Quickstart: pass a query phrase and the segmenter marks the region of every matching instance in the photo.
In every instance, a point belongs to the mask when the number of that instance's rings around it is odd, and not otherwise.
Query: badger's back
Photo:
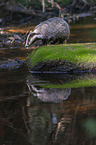
[[[68,39],[70,34],[70,31],[68,23],[61,18],[53,17],[55,18],[51,18],[45,21],[40,23],[40,24],[35,27],[34,32],[34,33],[38,33],[42,35],[44,39],[51,39],[49,38],[57,39],[61,39],[59,38],[64,39]]]

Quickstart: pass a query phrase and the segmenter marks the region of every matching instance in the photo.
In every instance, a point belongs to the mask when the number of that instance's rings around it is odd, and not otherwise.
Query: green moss
[[[96,43],[80,43],[76,44],[70,44],[54,45],[44,46],[37,49],[32,52],[27,59],[27,62],[28,60],[30,66],[33,67],[37,64],[41,62],[45,62],[51,60],[61,60],[70,62],[76,64],[76,65],[79,64],[79,65],[82,64],[86,67],[95,67],[96,65]]]
[[[50,84],[52,83],[43,86],[43,88],[73,88],[86,87],[91,87],[96,86],[96,76],[92,76],[94,75],[90,76],[88,76],[90,75],[86,76],[83,78],[80,77],[79,79],[76,79],[67,83],[57,84]]]

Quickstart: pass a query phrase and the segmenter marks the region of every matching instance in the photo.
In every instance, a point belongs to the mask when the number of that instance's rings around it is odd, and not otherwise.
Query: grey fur
[[[40,23],[40,24],[36,26],[33,32],[31,30],[29,33],[27,37],[25,46],[27,47],[28,46],[35,42],[35,41],[39,39],[40,40],[42,40],[43,44],[45,44],[50,43],[48,44],[57,43],[62,43],[68,39],[70,34],[70,31],[68,23],[61,18],[55,17],[53,18],[51,18],[45,21]]]

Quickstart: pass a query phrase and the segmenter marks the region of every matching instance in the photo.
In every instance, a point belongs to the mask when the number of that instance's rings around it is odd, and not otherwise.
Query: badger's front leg
[[[42,43],[43,45],[47,45],[48,41],[47,39],[42,39]]]

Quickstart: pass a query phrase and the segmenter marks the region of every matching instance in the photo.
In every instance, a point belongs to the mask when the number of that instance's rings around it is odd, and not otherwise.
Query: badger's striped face
[[[36,33],[33,31],[34,32],[30,31],[27,37],[25,47],[28,47],[29,46],[37,40],[39,40],[43,38],[41,34],[37,33]]]
[[[34,35],[34,34],[31,30],[27,36],[25,47],[27,47],[32,44],[30,44],[30,40]]]

